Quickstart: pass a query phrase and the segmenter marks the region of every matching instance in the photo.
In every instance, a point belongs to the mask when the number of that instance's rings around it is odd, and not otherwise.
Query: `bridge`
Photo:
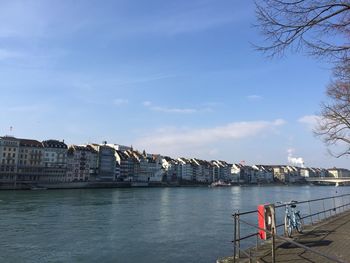
[[[333,177],[307,177],[305,178],[307,182],[322,182],[335,183],[336,187],[337,186],[341,183],[350,182],[350,177],[337,177],[339,178]]]

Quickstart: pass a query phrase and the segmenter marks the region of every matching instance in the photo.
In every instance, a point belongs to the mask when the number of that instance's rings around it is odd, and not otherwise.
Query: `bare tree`
[[[345,58],[349,58],[350,46],[349,38],[350,38],[350,0],[256,0],[256,13],[258,21],[258,26],[268,42],[268,46],[259,46],[258,49],[267,53],[272,56],[283,54],[286,49],[290,48],[294,51],[304,50],[309,54],[320,57],[341,60]],[[345,39],[348,41],[341,41]]]
[[[327,94],[330,102],[322,104],[322,108],[321,117],[314,132],[316,135],[321,137],[328,146],[337,145],[337,151],[329,151],[334,157],[339,157],[350,154],[350,65],[348,64],[340,67],[336,68],[335,73],[336,78],[329,85],[327,89]]]
[[[281,55],[288,49],[297,52],[301,51],[313,56],[335,63],[335,67],[332,81],[327,88],[327,96],[330,101],[322,103],[320,117],[318,125],[314,131],[316,135],[321,137],[328,146],[332,146],[337,145],[337,152],[329,150],[331,154],[337,157],[346,155],[350,155],[350,0],[256,0],[256,11],[258,22],[258,26],[265,37],[266,46],[257,46],[258,50],[262,51],[271,56]]]

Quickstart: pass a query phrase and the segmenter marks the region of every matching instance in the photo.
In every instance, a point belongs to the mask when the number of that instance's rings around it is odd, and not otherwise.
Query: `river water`
[[[219,257],[232,255],[233,224],[231,215],[234,210],[242,211],[256,209],[257,204],[277,201],[302,200],[312,199],[350,192],[350,187],[318,186],[260,186],[238,187],[223,188],[192,187],[166,188],[67,190],[33,191],[0,191],[0,262],[146,262],[214,262]]]

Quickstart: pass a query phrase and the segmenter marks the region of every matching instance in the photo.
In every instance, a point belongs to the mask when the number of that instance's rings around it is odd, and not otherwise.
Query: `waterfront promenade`
[[[287,242],[283,242],[277,243],[277,247],[275,255],[275,262],[337,262],[350,262],[350,251],[349,247],[350,241],[350,210],[313,225],[306,227],[303,234],[296,235],[293,240],[300,244],[317,251],[323,254],[337,259],[339,261],[333,261],[322,256]],[[258,252],[251,252],[257,256],[252,262],[272,262],[271,251],[271,243],[269,242],[259,248]],[[217,261],[221,263],[233,263],[233,257]],[[249,260],[243,258],[235,262],[249,262]]]

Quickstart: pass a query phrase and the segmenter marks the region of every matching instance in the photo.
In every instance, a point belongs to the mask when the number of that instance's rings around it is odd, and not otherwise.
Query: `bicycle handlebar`
[[[298,203],[298,201],[294,200],[292,200],[288,202],[277,201],[276,204],[281,204],[288,205]]]

